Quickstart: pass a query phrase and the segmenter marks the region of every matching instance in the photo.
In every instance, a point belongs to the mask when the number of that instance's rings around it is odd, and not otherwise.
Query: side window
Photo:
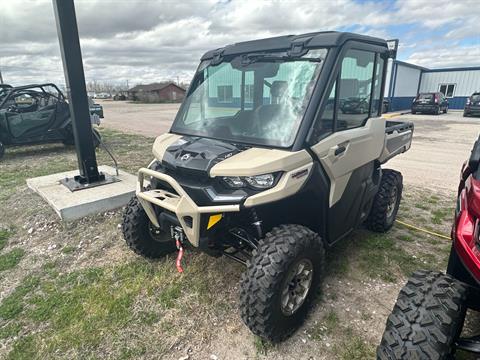
[[[325,105],[325,107],[320,117],[317,121],[315,125],[313,135],[312,133],[313,142],[316,143],[326,136],[333,132],[333,126],[335,115],[335,106],[336,84],[336,80],[331,91]]]
[[[36,111],[37,105],[38,100],[33,96],[30,94],[26,93],[22,93],[14,97],[14,101],[17,111],[22,112]]]
[[[447,85],[445,84],[441,85],[440,84],[439,91],[440,93],[445,94],[446,94]]]
[[[451,98],[454,96],[455,88],[455,84],[440,84],[439,87],[439,92],[443,94],[446,98]]]
[[[356,50],[351,49],[347,52],[343,60],[341,69],[339,89],[340,92],[338,101],[340,110],[337,116],[337,130],[345,130],[363,126],[369,115],[373,77],[375,54],[371,52]]]
[[[447,90],[446,97],[452,98],[454,94],[455,85],[454,84],[450,84],[447,86]]]
[[[381,86],[383,74],[385,60],[379,55],[381,54],[377,54],[377,63],[375,75],[375,81],[373,94],[372,117],[378,116],[380,110],[382,105],[380,101],[381,97]]]

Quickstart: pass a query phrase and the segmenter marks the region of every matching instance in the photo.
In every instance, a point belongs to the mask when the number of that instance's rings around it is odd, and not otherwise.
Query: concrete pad
[[[104,185],[72,192],[59,182],[63,178],[78,175],[78,170],[44,176],[35,178],[27,179],[27,183],[28,187],[37,193],[49,203],[58,214],[62,220],[69,221],[75,220],[90,215],[118,208],[127,204],[135,192],[137,177],[119,169],[119,176],[116,176],[115,169],[109,166],[99,166],[99,171],[117,177],[120,181]]]

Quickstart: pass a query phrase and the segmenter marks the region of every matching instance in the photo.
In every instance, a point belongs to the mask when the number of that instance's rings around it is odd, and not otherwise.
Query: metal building
[[[467,99],[474,91],[480,91],[480,66],[474,67],[431,69],[426,68],[398,60],[394,60],[389,63],[387,78],[384,97],[390,100],[390,111],[409,110],[414,99],[419,92],[440,92],[444,93],[448,100],[450,109],[463,109]]]

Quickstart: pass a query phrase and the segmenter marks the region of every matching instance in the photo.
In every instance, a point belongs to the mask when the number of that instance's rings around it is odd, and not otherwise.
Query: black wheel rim
[[[393,187],[389,197],[389,200],[387,206],[387,213],[386,211],[387,218],[391,218],[393,215],[395,211],[398,196],[398,192],[397,187]]]
[[[304,303],[307,297],[311,287],[313,279],[313,265],[311,261],[305,258],[297,262],[289,271],[281,295],[281,308],[283,315],[290,316],[297,312]]]
[[[149,221],[148,228],[149,234],[152,239],[153,240],[157,242],[166,242],[170,240],[170,239],[167,233],[160,228],[155,226]]]

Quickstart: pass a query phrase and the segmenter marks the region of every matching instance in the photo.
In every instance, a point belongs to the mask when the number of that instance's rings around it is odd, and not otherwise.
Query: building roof
[[[462,67],[439,68],[432,69],[420,66],[406,62],[398,60],[395,60],[395,63],[399,64],[403,66],[417,69],[427,73],[436,72],[445,72],[466,71],[476,71],[480,70],[480,66]]]
[[[317,32],[298,35],[289,35],[250,41],[236,43],[214,50],[209,51],[202,56],[202,60],[210,59],[220,52],[225,56],[260,51],[272,51],[287,50],[291,48],[293,44],[302,44],[307,48],[330,47],[342,46],[346,41],[353,40],[361,41],[385,47],[387,47],[386,41],[382,39],[348,32],[324,31],[326,32]]]
[[[163,89],[170,85],[172,85],[176,87],[182,91],[186,90],[172,82],[163,82],[159,83],[154,83],[148,84],[142,85],[144,84],[137,85],[127,91],[131,92],[146,91],[144,92],[154,91],[158,91]]]

